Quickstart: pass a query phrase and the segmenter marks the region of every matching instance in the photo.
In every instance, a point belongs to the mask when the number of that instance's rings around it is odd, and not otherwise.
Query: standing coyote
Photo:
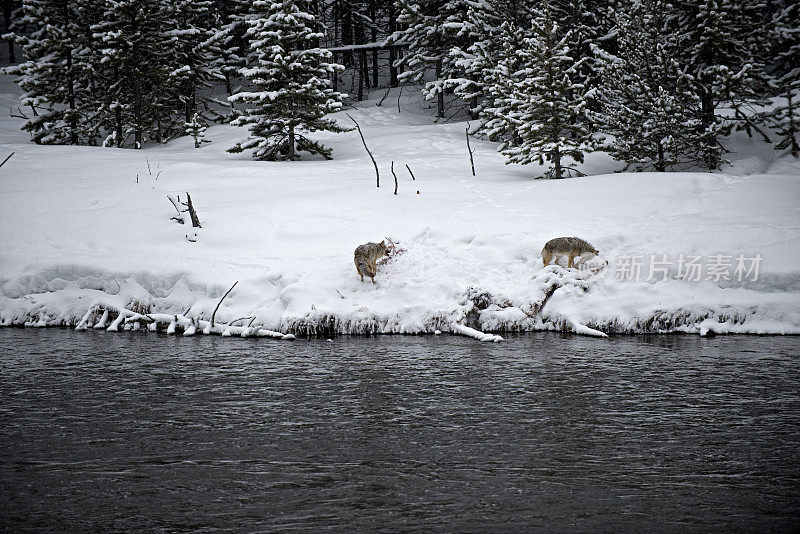
[[[380,243],[367,243],[359,246],[355,249],[354,256],[354,262],[358,273],[361,277],[362,283],[365,275],[369,277],[374,285],[375,283],[374,279],[376,272],[376,264],[380,259],[389,255],[390,246],[387,246],[385,242],[381,241]]]
[[[598,250],[592,245],[586,241],[577,237],[561,237],[552,239],[545,244],[542,250],[542,255],[543,265],[548,265],[553,260],[557,260],[559,256],[568,255],[568,267],[574,267],[574,259],[584,253],[589,253],[598,254]]]

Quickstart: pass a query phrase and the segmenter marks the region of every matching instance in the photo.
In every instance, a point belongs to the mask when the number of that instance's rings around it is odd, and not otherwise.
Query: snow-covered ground
[[[437,330],[482,336],[470,328],[485,331],[556,329],[580,332],[693,332],[800,333],[800,162],[775,157],[770,147],[738,137],[734,142],[733,165],[721,173],[614,173],[620,166],[603,154],[592,154],[582,169],[593,176],[559,181],[533,180],[541,168],[506,166],[492,143],[472,139],[477,177],[471,175],[462,121],[439,124],[404,96],[400,114],[393,93],[380,108],[372,101],[350,112],[359,122],[381,170],[381,188],[375,186],[375,172],[356,132],[317,135],[334,150],[334,161],[256,162],[224,151],[247,132],[226,125],[208,128],[210,143],[196,150],[188,137],[142,150],[32,145],[17,118],[0,117],[0,156],[16,153],[0,170],[0,322],[4,324],[109,326],[120,309],[148,313],[178,329],[205,328],[223,294],[238,280],[238,284],[217,310],[215,331],[230,333],[432,333]],[[598,275],[555,267],[542,268],[540,250],[551,237],[576,235],[592,242],[611,264]],[[406,251],[378,268],[377,285],[359,281],[352,259],[355,246],[389,236]],[[193,243],[193,230],[170,219],[176,212],[166,196],[190,193],[203,225]],[[7,77],[1,82],[0,109],[16,106],[17,94]],[[679,280],[680,256],[703,268]],[[150,319],[128,313],[128,327]],[[398,195],[393,194],[392,160],[398,180]],[[642,262],[638,280],[632,265]],[[237,319],[238,330],[223,326]]]

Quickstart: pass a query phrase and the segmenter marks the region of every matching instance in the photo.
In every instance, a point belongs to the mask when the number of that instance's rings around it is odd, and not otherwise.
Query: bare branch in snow
[[[15,152],[13,152],[10,154],[4,159],[2,163],[0,163],[0,167],[1,167],[13,156]]]
[[[211,318],[211,327],[213,328],[215,324],[215,315],[219,308],[222,302],[234,288],[238,283],[238,280],[234,282],[234,283],[231,287],[222,297],[215,308]]]
[[[469,123],[467,123],[466,130],[466,142],[470,160],[472,172],[472,176],[476,176],[474,164],[473,155],[474,151],[471,149],[469,137]]]
[[[170,219],[176,221],[181,224],[186,224],[183,215],[183,210],[180,209],[179,202],[179,198],[177,199],[169,195],[166,196],[170,201],[176,210],[178,214],[177,216],[174,216]],[[137,179],[138,181],[138,174]]]
[[[391,88],[388,88],[386,92],[379,102],[376,104],[378,107],[382,106],[383,103],[388,96]]]
[[[394,178],[395,187],[394,190],[394,195],[397,195],[398,187],[398,180],[393,168],[393,160],[391,163],[391,172]]]
[[[376,179],[377,187],[380,187],[380,178],[378,166],[372,153],[368,147],[365,140],[363,133],[358,122],[349,114],[347,115],[355,124],[362,141],[363,145],[371,159],[375,169],[376,175]]]

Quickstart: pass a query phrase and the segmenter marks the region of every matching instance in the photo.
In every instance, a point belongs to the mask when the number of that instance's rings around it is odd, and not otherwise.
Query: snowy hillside
[[[121,309],[152,314],[149,318],[128,313],[128,327],[156,318],[178,330],[204,327],[229,286],[238,283],[216,312],[216,322],[241,328],[216,327],[216,331],[232,333],[431,333],[437,330],[459,332],[556,329],[585,333],[684,332],[800,333],[800,162],[774,158],[772,149],[741,140],[725,173],[613,173],[619,166],[603,154],[591,154],[582,171],[595,176],[554,181],[530,179],[542,171],[534,166],[506,166],[493,144],[472,139],[477,177],[471,175],[462,122],[435,124],[409,100],[398,114],[395,93],[379,108],[372,100],[349,112],[360,124],[381,170],[381,188],[375,187],[375,172],[356,132],[317,135],[333,150],[333,161],[253,162],[249,155],[224,152],[245,134],[231,126],[209,127],[206,138],[213,141],[197,150],[189,137],[143,150],[33,145],[19,129],[20,119],[0,117],[0,156],[16,153],[0,170],[0,320],[2,324],[109,326]],[[552,267],[542,270],[540,250],[553,237],[574,235],[590,241],[611,264],[598,276]],[[390,236],[406,251],[378,268],[377,285],[359,281],[352,259],[356,245]],[[204,228],[195,231],[170,219],[176,212],[166,195],[190,194]],[[0,109],[17,108],[15,87],[5,77]],[[389,166],[393,160],[398,180],[397,196]],[[352,125],[344,114],[338,114],[341,125]],[[702,271],[684,271],[690,261]]]

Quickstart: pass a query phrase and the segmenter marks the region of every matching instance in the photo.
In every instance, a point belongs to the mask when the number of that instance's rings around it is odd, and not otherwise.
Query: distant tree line
[[[734,128],[774,142],[776,148],[800,157],[800,8],[794,0],[54,0],[24,0],[9,34],[24,51],[23,62],[7,70],[18,77],[30,115],[24,126],[36,142],[138,147],[149,141],[163,142],[219,120],[250,128],[250,136],[231,150],[252,150],[258,159],[295,159],[301,150],[330,156],[330,151],[306,137],[308,131],[339,128],[323,115],[340,108],[343,97],[338,88],[362,90],[401,84],[417,84],[440,118],[462,114],[481,120],[479,133],[497,142],[510,163],[548,162],[551,177],[564,177],[589,151],[603,149],[633,169],[661,171],[699,165],[716,170],[725,159],[724,139]]]

